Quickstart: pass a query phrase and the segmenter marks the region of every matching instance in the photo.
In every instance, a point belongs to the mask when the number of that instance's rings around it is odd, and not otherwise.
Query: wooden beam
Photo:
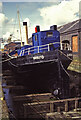
[[[81,100],[81,96],[80,98],[73,98],[60,100],[56,100],[50,101],[52,100],[49,101],[39,102],[39,104],[47,104],[54,103],[67,102],[68,101],[69,102],[70,101]],[[30,103],[28,104],[34,105],[38,104],[38,102],[33,102],[35,103]]]
[[[34,99],[38,98],[37,99],[44,97],[45,99],[46,96],[50,98],[52,95],[51,93],[44,93],[42,94],[32,94],[19,96],[15,96],[13,97],[14,101],[18,101],[23,100],[29,98],[27,99],[32,98],[36,98]]]

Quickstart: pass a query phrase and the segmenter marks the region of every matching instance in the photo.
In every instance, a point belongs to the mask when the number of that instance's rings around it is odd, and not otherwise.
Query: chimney
[[[28,44],[28,33],[27,22],[23,22],[23,26],[25,26],[26,36],[26,44]]]
[[[57,25],[52,25],[54,26],[50,26],[50,30],[57,30]]]
[[[36,26],[35,29],[35,33],[40,32],[40,26]]]

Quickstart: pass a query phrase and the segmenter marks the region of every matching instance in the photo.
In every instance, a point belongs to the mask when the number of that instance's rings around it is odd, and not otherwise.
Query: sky
[[[11,2],[8,0],[4,0],[0,2],[0,38],[2,38],[6,40],[9,38],[10,34],[13,34],[13,39],[20,38],[19,29],[18,21],[17,10],[19,10],[20,21],[21,25],[22,35],[23,41],[25,41],[25,29],[23,25],[23,21],[26,21],[28,25],[28,37],[31,37],[35,30],[34,29],[36,25],[40,25],[40,29],[43,30],[51,29],[50,28],[50,26],[56,24],[58,26],[60,26],[76,20],[79,19],[79,3],[81,0],[53,0],[53,3],[52,0],[46,0],[49,2],[31,2],[33,1],[29,2],[15,2],[15,0]]]

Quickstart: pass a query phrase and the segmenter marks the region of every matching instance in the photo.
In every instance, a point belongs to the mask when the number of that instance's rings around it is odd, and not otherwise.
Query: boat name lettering
[[[42,55],[40,56],[34,56],[33,58],[34,60],[39,59],[44,59],[44,56]]]
[[[72,56],[71,52],[70,54],[67,54],[67,56]]]

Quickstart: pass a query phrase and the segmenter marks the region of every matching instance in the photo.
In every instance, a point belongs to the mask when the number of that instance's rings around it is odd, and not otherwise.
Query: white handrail
[[[39,52],[39,45],[38,47],[38,54]]]
[[[70,44],[64,43],[60,43],[61,45],[61,50],[67,50],[65,49],[72,50],[71,45]],[[67,44],[67,48],[66,45]]]
[[[38,54],[40,50],[47,49],[48,51],[50,51],[50,47],[49,48],[50,44],[57,44],[58,43],[60,44],[60,42],[54,42],[54,43],[45,44],[46,45],[34,46],[34,47],[27,48],[21,51],[20,53],[19,56],[24,55],[24,53],[27,53],[28,52],[28,56],[30,52],[35,51],[35,48],[37,48],[36,50],[38,50]],[[45,47],[46,46],[47,48],[40,48],[40,47]],[[31,49],[34,49],[34,50],[31,50]],[[25,52],[26,51],[26,52]],[[22,54],[23,53],[23,54]]]
[[[48,51],[50,51],[50,48],[48,43]]]
[[[63,50],[63,46],[61,46],[65,43],[56,42],[47,44],[44,45],[36,46],[28,48],[25,49],[20,52],[19,56],[24,55],[24,53],[27,53],[27,51],[29,56],[29,53],[34,51],[38,51],[39,54],[40,50],[48,49],[46,50],[49,51],[50,51],[50,45],[53,44],[51,45],[58,44],[59,43],[61,47],[61,50]],[[71,46],[69,44],[68,46],[68,50],[71,50]],[[45,48],[44,49],[44,47],[45,47]],[[23,54],[22,55],[22,53],[23,53]]]

